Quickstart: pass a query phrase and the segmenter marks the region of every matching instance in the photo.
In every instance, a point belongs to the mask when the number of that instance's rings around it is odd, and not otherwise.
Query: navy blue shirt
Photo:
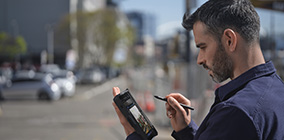
[[[219,88],[215,91],[215,101],[206,117],[198,129],[197,125],[192,120],[189,126],[178,132],[173,132],[172,135],[177,140],[284,140],[284,84],[277,74],[272,62],[269,62],[255,67],[249,70],[230,82]],[[134,133],[127,138],[130,139],[137,139],[138,135]]]

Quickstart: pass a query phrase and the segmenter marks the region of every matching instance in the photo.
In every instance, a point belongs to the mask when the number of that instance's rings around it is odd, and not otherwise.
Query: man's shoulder
[[[268,76],[260,78],[253,80],[248,83],[241,89],[236,92],[235,95],[220,104],[220,106],[225,106],[229,108],[233,108],[235,110],[240,110],[239,113],[243,113],[252,121],[259,133],[266,137],[269,135],[275,135],[269,133],[281,134],[284,130],[284,120],[281,118],[284,118],[284,113],[283,109],[284,103],[284,87],[283,83],[276,74],[274,75]]]
[[[248,109],[259,107],[260,108],[268,107],[273,104],[284,104],[284,85],[280,78],[275,73],[275,75],[265,76],[249,81],[249,82],[240,88],[236,92],[235,90],[235,94],[226,101],[224,102],[228,105],[232,105],[245,110]]]

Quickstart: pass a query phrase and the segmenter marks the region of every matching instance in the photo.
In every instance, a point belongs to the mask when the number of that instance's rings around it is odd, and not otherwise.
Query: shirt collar
[[[218,100],[223,101],[227,99],[233,95],[236,91],[250,81],[257,78],[267,75],[269,75],[276,72],[276,70],[272,62],[271,61],[267,62],[267,63],[259,65],[251,69],[240,75],[240,76],[226,84],[218,88],[215,93],[217,98],[218,96],[219,98],[220,99]]]

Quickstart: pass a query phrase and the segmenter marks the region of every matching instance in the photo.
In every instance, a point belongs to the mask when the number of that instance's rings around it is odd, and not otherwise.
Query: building
[[[130,12],[126,13],[127,16],[130,22],[135,29],[136,31],[136,38],[137,42],[142,42],[144,40],[145,36],[149,36],[155,39],[156,33],[156,25],[155,16],[151,14],[147,13],[145,13],[134,11],[135,12]]]
[[[37,64],[41,64],[41,53],[47,50],[48,56],[52,56],[48,63],[57,63],[61,65],[65,64],[66,51],[70,49],[76,45],[76,43],[71,43],[70,42],[71,46],[56,46],[53,39],[57,37],[54,34],[54,28],[63,17],[68,14],[75,12],[79,10],[88,11],[94,11],[100,8],[103,8],[107,5],[106,0],[23,0],[0,0],[0,32],[5,32],[11,35],[15,36],[19,35],[23,36],[27,43],[27,51],[26,55],[22,56],[21,61],[33,61],[30,63]],[[76,36],[72,36],[72,34],[76,33],[76,20],[70,24],[70,30],[71,42],[76,40]]]
[[[135,34],[136,39],[136,43],[134,47],[135,56],[136,55],[145,56],[149,60],[153,57],[154,53],[154,48],[156,33],[156,20],[154,15],[148,13],[144,13],[135,11],[134,12],[130,12],[126,13],[127,16],[131,24],[135,30],[136,32],[136,36]]]

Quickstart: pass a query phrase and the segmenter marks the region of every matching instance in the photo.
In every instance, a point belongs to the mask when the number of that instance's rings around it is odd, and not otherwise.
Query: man
[[[171,135],[176,139],[181,140],[185,139],[190,140],[284,140],[284,112],[282,108],[284,107],[284,84],[277,74],[272,62],[265,63],[261,50],[259,42],[259,33],[260,27],[259,18],[254,8],[249,0],[209,0],[198,9],[190,16],[187,12],[184,16],[183,25],[187,30],[193,30],[196,46],[200,49],[197,60],[197,63],[205,68],[214,81],[221,82],[229,78],[232,80],[215,91],[215,101],[208,114],[199,127],[191,120],[190,111],[185,109],[178,104],[180,102],[190,106],[190,101],[180,94],[173,93],[166,96],[168,101],[166,104],[167,115],[170,119],[174,131]],[[139,137],[123,117],[120,112],[116,109],[121,122],[125,129],[129,139],[137,139]],[[114,88],[114,96],[118,93],[119,88]]]

